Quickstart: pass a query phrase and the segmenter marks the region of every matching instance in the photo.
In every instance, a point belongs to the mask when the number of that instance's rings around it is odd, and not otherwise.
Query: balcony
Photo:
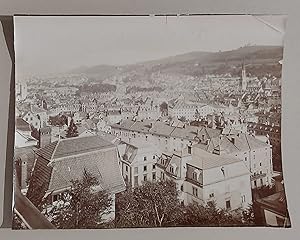
[[[252,181],[263,178],[264,177],[266,177],[266,173],[261,173],[263,174],[259,174],[251,175],[250,177],[251,181]]]

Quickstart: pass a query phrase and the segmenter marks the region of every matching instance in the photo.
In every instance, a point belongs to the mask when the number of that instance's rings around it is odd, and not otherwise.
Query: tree
[[[255,217],[254,208],[253,204],[250,204],[249,207],[242,212],[242,220],[244,224],[251,225],[255,225]]]
[[[77,229],[82,228],[86,229],[97,228],[102,228],[105,224],[105,219],[112,210],[112,198],[105,190],[99,190],[100,183],[99,180],[90,173],[85,170],[84,171],[82,179],[72,181],[72,187],[68,190],[61,194],[60,198],[50,209],[46,209],[45,213],[51,221],[57,228],[68,229]]]
[[[160,110],[163,116],[167,116],[168,114],[168,104],[166,102],[162,102],[164,103],[161,103],[160,108]]]
[[[121,193],[116,196],[116,227],[153,227],[176,226],[183,213],[178,198],[178,192],[176,189],[176,184],[172,181],[168,180],[166,181],[159,181],[154,183],[146,182],[141,186],[132,189],[128,188],[127,191]]]
[[[241,218],[233,215],[225,210],[217,208],[215,202],[211,202],[207,205],[202,205],[195,203],[184,207],[184,214],[180,224],[182,226],[239,226],[243,225]]]
[[[62,127],[63,125],[67,124],[67,117],[64,115],[59,115],[52,117],[50,115],[49,119],[49,123],[54,126]]]
[[[76,137],[78,136],[78,132],[77,127],[73,120],[74,119],[71,119],[68,129],[66,131],[66,136],[67,138]]]

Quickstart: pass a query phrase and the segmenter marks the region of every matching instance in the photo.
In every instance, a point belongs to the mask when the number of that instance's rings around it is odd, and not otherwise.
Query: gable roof
[[[32,182],[29,186],[28,192],[29,196],[33,194],[34,184],[44,187],[47,192],[62,189],[71,186],[71,180],[81,179],[84,170],[87,170],[93,174],[100,182],[103,189],[107,190],[111,193],[116,193],[125,190],[125,185],[119,168],[117,151],[115,146],[111,143],[98,136],[90,136],[86,137],[77,137],[60,140],[52,143],[36,151],[37,158],[32,177]]]

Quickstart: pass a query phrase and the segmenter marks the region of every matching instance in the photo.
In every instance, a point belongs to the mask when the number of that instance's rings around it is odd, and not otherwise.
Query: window
[[[143,170],[145,171],[143,172],[147,171],[147,166],[144,166]]]
[[[135,176],[134,179],[134,185],[135,187],[138,186],[138,176]]]
[[[144,181],[147,181],[147,175],[146,173],[143,177]]]
[[[246,200],[245,195],[242,195],[241,198],[243,204]]]
[[[128,172],[128,166],[126,164],[125,167],[126,172]]]
[[[165,176],[163,172],[161,172],[161,179],[164,180],[165,180]]]
[[[57,195],[53,195],[53,202],[60,200],[59,199],[59,194],[55,194]]]
[[[25,118],[26,122],[28,121],[28,118]]]
[[[263,179],[260,179],[261,186],[263,186]]]
[[[138,174],[138,167],[134,167],[134,174]]]
[[[198,189],[194,187],[192,187],[193,193],[194,196],[198,197]]]
[[[144,161],[148,160],[147,159],[146,155],[145,157],[144,155]]]
[[[173,175],[174,174],[174,170],[173,166],[170,166],[170,171]]]
[[[255,179],[254,182],[254,186],[257,187],[257,183]]]
[[[214,197],[214,193],[210,193],[209,196],[209,198],[213,198]]]
[[[192,177],[194,180],[197,180],[197,173],[195,172],[193,172]]]
[[[180,190],[183,191],[184,191],[184,189],[183,185],[181,185]]]
[[[156,165],[154,164],[153,163],[152,169],[155,170],[156,169]]]
[[[152,173],[152,179],[155,180],[156,180],[156,173]]]
[[[247,161],[247,157],[245,157],[245,161]]]
[[[277,225],[280,226],[284,226],[284,222],[285,222],[284,218],[283,218],[276,216]]]
[[[262,174],[262,171],[260,171],[260,174]]]
[[[231,205],[230,200],[227,200],[226,203],[226,209],[229,210],[231,209]]]
[[[188,146],[188,154],[191,154],[191,146]]]
[[[155,155],[153,155],[153,159],[155,159]]]

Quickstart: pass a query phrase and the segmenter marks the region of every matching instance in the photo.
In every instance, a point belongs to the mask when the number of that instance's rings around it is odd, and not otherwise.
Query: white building
[[[156,164],[159,153],[160,154],[158,146],[149,145],[145,146],[139,146],[139,147],[129,144],[123,144],[118,145],[118,150],[120,157],[120,165],[122,174],[125,181],[129,186],[134,187],[141,185],[145,181],[156,181],[157,178],[156,173]]]
[[[211,106],[207,104],[203,103],[192,102],[186,101],[183,99],[179,99],[177,100],[176,100],[174,105],[169,103],[168,108],[168,114],[172,117],[180,118],[184,117],[187,120],[195,120],[213,113],[215,109]]]
[[[243,161],[235,157],[228,157],[220,156],[207,152],[202,149],[197,144],[192,147],[189,147],[181,152],[170,155],[163,155],[159,160],[157,164],[157,174],[159,179],[171,179],[175,181],[180,194],[180,199],[184,204],[197,203],[204,205],[213,200],[219,208],[223,208],[229,210],[235,210],[247,208],[252,201],[250,178],[250,173]]]

